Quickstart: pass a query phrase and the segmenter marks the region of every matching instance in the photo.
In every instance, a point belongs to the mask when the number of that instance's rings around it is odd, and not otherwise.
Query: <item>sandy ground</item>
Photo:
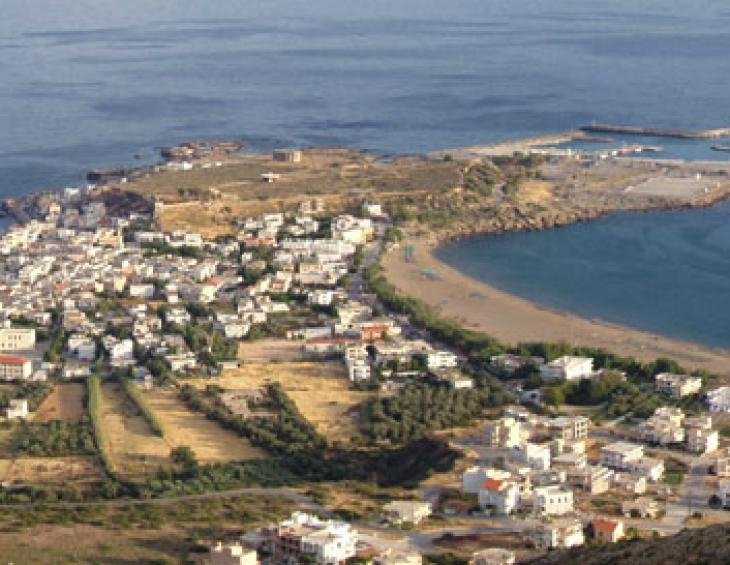
[[[279,382],[304,416],[309,421],[330,441],[348,442],[358,433],[359,415],[358,405],[374,393],[350,390],[349,385],[343,364],[339,362],[290,362],[279,363],[246,364],[238,369],[224,371],[221,376],[215,379],[216,383],[228,390],[258,389],[269,383]],[[211,381],[201,380],[195,384],[202,388]]]
[[[231,431],[226,430],[213,421],[208,419],[202,414],[190,411],[177,397],[177,392],[156,390],[145,393],[150,406],[155,412],[159,418],[165,431],[165,440],[168,445],[167,454],[171,447],[183,445],[191,447],[201,463],[208,463],[226,461],[239,461],[266,457],[265,453],[261,450],[252,446],[248,440]]]
[[[405,243],[414,245],[414,262],[406,263],[401,252],[394,250],[385,257],[383,263],[388,278],[400,291],[418,298],[441,310],[444,315],[456,319],[468,327],[482,331],[510,344],[533,341],[565,341],[571,344],[604,348],[611,351],[648,361],[660,357],[671,357],[689,369],[704,369],[723,375],[730,375],[730,351],[713,349],[599,321],[589,320],[569,314],[548,309],[501,291],[464,275],[435,258],[432,253],[434,245],[421,240],[412,240]],[[427,277],[421,274],[421,269],[433,269],[439,277]]]
[[[53,420],[60,420],[68,422],[80,422],[85,413],[84,401],[85,389],[84,385],[80,383],[62,383],[55,386],[54,390],[50,393],[38,408],[33,419],[34,422],[47,422]]]
[[[241,361],[245,363],[255,363],[289,361],[294,361],[301,360],[302,356],[302,342],[298,341],[272,338],[273,339],[263,339],[251,341],[242,341],[239,346],[238,352],[238,356]]]
[[[66,483],[72,481],[95,480],[99,478],[101,471],[94,457],[80,456],[71,456],[67,457],[26,457],[15,459],[0,459],[0,481],[5,482],[56,484]]]
[[[139,413],[137,408],[117,383],[106,383],[102,386],[103,402],[103,423],[109,445],[110,454],[121,474],[126,477],[136,476],[154,472],[159,466],[169,464],[170,445],[163,439],[153,433],[145,420]]]

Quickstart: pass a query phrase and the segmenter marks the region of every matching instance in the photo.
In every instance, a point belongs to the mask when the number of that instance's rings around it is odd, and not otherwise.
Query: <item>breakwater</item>
[[[598,133],[624,134],[685,139],[712,139],[730,136],[730,127],[701,130],[689,130],[670,128],[663,128],[619,125],[596,123],[581,127],[580,129],[585,132]]]

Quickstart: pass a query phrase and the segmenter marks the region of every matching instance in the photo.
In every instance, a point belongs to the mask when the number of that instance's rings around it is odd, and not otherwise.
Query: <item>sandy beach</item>
[[[446,316],[457,320],[465,326],[482,331],[508,344],[535,341],[564,341],[576,345],[600,347],[618,354],[627,355],[646,361],[661,357],[671,357],[688,369],[703,369],[722,375],[730,375],[730,351],[710,348],[596,320],[585,319],[568,313],[551,310],[499,290],[469,277],[438,260],[432,253],[437,243],[419,239],[410,239],[384,257],[383,264],[388,280],[403,293],[416,297],[437,308]],[[412,262],[405,262],[402,249],[406,245],[412,245],[414,250]],[[437,272],[438,277],[430,277],[422,273],[423,268]]]

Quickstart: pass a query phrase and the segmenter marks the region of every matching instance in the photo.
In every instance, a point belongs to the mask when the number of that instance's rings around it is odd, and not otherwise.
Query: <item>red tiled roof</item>
[[[492,491],[497,491],[502,486],[503,482],[502,480],[494,479],[486,479],[481,485],[484,489]]]
[[[0,364],[24,364],[30,361],[28,358],[15,356],[0,356]]]
[[[599,519],[594,519],[592,522],[593,529],[596,531],[602,531],[608,533],[613,533],[617,527],[618,523],[614,521]]]

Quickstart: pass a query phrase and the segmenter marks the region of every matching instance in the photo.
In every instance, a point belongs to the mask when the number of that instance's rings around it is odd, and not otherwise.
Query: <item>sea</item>
[[[391,155],[484,143],[575,128],[593,121],[698,129],[730,125],[730,6],[715,0],[656,0],[599,2],[594,0],[367,0],[268,0],[264,3],[242,0],[94,0],[1,0],[0,19],[0,198],[82,183],[88,169],[155,162],[160,147],[192,139],[237,138],[252,152],[279,146],[345,145]],[[711,345],[730,346],[730,323],[723,320],[730,294],[728,205],[709,210],[618,216],[557,231],[470,240],[442,252],[445,259],[486,281],[553,306]],[[708,142],[663,142],[663,157],[726,160],[730,155],[710,151]],[[581,269],[558,269],[577,246]]]

